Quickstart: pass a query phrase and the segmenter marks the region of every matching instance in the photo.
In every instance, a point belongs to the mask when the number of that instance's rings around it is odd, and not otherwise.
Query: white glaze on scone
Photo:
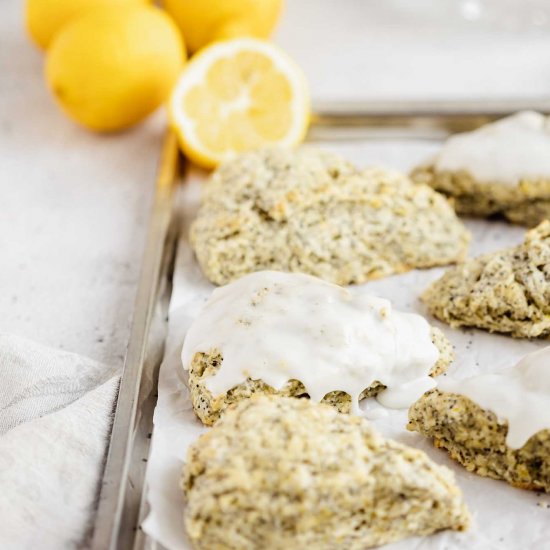
[[[484,409],[492,411],[500,421],[509,424],[505,443],[512,449],[520,449],[533,435],[542,430],[550,430],[550,346],[528,354],[512,368],[489,374],[484,374],[461,380],[445,379],[440,381],[439,389],[446,392],[464,395]]]
[[[358,401],[362,392],[376,381],[386,387],[378,397],[387,407],[406,408],[425,391],[436,384],[429,375],[439,358],[439,351],[432,341],[432,328],[420,315],[394,311],[389,301],[361,292],[354,294],[349,290],[307,275],[265,271],[248,275],[224,287],[216,289],[189,330],[184,343],[181,362],[188,370],[196,354],[217,351],[224,358],[217,372],[206,380],[206,387],[214,395],[221,394],[248,380],[261,380],[276,390],[281,388],[290,380],[299,380],[312,400],[319,401],[328,393],[339,390],[351,395],[353,412],[359,413]]]
[[[524,111],[486,125],[473,131],[454,135],[448,138],[436,158],[434,164],[436,170],[442,172],[467,172],[478,181],[487,183],[494,182],[515,186],[522,180],[546,178],[550,178],[550,120],[538,112]]]

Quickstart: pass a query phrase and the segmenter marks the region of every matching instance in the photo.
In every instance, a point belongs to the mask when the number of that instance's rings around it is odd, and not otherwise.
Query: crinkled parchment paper
[[[158,405],[154,417],[154,430],[147,479],[147,487],[150,512],[142,527],[146,533],[169,550],[187,550],[191,547],[185,536],[183,521],[184,502],[179,485],[181,471],[188,446],[206,430],[193,415],[180,358],[181,347],[187,328],[214,287],[202,275],[187,242],[188,225],[196,210],[203,174],[192,171],[179,198],[183,220],[182,235],[179,246],[171,305],[166,355],[160,372]],[[372,421],[383,435],[426,451],[433,460],[453,469],[473,517],[473,527],[466,533],[443,532],[429,537],[409,539],[387,547],[394,549],[450,550],[467,548],[473,550],[521,550],[550,548],[550,497],[513,488],[505,483],[480,477],[470,473],[450,460],[444,451],[435,449],[428,440],[418,434],[406,431],[406,411],[390,411],[384,415]],[[418,298],[422,291],[444,271],[440,268],[413,272],[376,281],[367,284],[372,293],[391,300],[397,309],[424,314],[435,325],[441,328],[455,346],[457,357],[446,375],[460,378],[513,365],[520,357],[546,343],[517,340],[476,330],[455,330],[430,318]],[[328,144],[322,146],[342,154],[359,165],[379,164],[404,170],[425,159],[437,149],[437,143],[410,141],[405,142],[387,141]],[[500,222],[469,220],[467,224],[473,235],[470,252],[472,256],[514,245],[522,241],[524,229]],[[362,403],[368,407],[378,406],[370,403]]]

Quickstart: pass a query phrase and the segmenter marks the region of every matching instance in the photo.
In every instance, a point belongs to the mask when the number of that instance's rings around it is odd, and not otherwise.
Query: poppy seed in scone
[[[341,285],[363,282],[416,268],[424,268],[454,263],[466,257],[469,235],[445,197],[435,192],[428,186],[414,184],[405,175],[376,167],[361,171],[336,155],[309,148],[294,149],[272,149],[246,153],[222,165],[205,185],[200,209],[191,229],[190,240],[201,268],[210,281],[222,286],[250,272],[269,270],[307,273]]]
[[[488,217],[500,215],[514,223],[531,227],[536,226],[544,220],[550,218],[550,178],[528,179],[523,179],[514,186],[505,185],[499,182],[479,182],[465,170],[455,172],[443,171],[438,171],[433,164],[427,164],[414,169],[411,173],[411,177],[414,182],[428,185],[438,192],[443,194],[450,198],[457,213],[465,216]]]
[[[550,429],[537,432],[521,447],[517,449],[507,446],[508,423],[497,418],[496,414],[483,408],[465,396],[436,389],[425,394],[410,407],[408,429],[432,438],[435,446],[447,450],[450,456],[470,471],[482,476],[504,480],[515,487],[550,492]]]
[[[307,400],[262,395],[242,402],[231,407],[217,424],[190,447],[183,473],[182,484],[186,500],[184,519],[189,538],[196,550],[301,550],[308,547],[317,550],[362,550],[412,536],[427,535],[444,529],[463,530],[469,525],[469,515],[451,471],[432,462],[422,451],[382,438],[365,419],[338,413],[334,408]]]
[[[467,326],[508,334],[517,338],[548,338],[550,334],[550,221],[545,221],[537,227],[527,232],[524,242],[518,246],[474,258],[450,269],[424,292],[422,299],[434,316],[454,327]]]

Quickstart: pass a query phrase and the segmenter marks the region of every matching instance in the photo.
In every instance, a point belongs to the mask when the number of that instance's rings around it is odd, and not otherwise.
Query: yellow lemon
[[[303,141],[309,121],[310,103],[307,83],[301,70],[282,50],[270,43],[252,38],[242,38],[213,44],[191,59],[175,87],[169,106],[170,119],[179,136],[182,149],[197,164],[207,167],[213,167],[237,153],[268,145],[293,146]]]
[[[36,44],[44,49],[48,47],[54,36],[61,27],[74,17],[84,14],[88,10],[99,7],[126,5],[143,5],[149,3],[151,0],[31,0],[26,0],[25,9],[25,17],[27,29],[31,37]]]
[[[165,9],[173,16],[182,32],[190,52],[195,52],[211,42],[246,36],[260,38],[267,38],[273,30],[282,10],[283,0],[164,0]]]
[[[90,129],[101,131],[110,131],[124,128],[139,122],[163,103],[168,97],[179,75],[185,59],[185,49],[178,29],[169,16],[160,9],[150,6],[97,9],[71,21],[57,34],[47,54],[46,77],[48,85],[63,110],[72,118]]]

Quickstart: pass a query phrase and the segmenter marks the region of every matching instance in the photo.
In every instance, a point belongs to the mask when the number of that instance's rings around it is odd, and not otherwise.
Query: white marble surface
[[[22,28],[22,2],[18,0],[2,0],[0,7],[0,329],[114,364],[121,364],[128,333],[163,124],[162,114],[130,132],[107,137],[90,134],[67,120],[54,105],[42,82],[43,56],[27,39]],[[368,98],[506,96],[521,94],[536,95],[550,93],[550,30],[540,31],[528,36],[496,26],[459,20],[458,0],[361,0],[288,0],[285,16],[275,38],[301,63],[310,80],[313,97],[318,100]]]
[[[159,116],[133,131],[114,136],[98,136],[81,129],[65,118],[54,104],[43,84],[43,56],[25,37],[22,22],[22,2],[15,0],[1,0],[0,12],[0,330],[24,336],[42,343],[76,352],[107,363],[121,365],[126,345],[151,198],[163,121]]]

